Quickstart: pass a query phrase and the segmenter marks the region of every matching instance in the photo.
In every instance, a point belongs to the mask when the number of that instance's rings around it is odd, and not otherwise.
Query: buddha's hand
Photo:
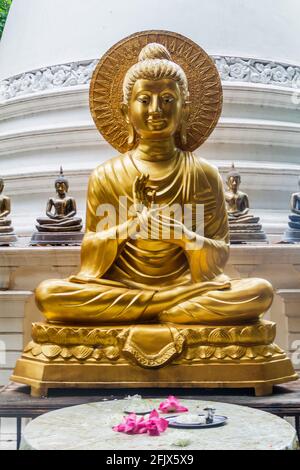
[[[150,220],[151,232],[151,237],[155,239],[165,240],[166,241],[177,245],[181,247],[185,250],[198,250],[202,248],[204,241],[204,237],[203,237],[189,229],[181,222],[173,218],[164,215],[156,212],[151,214]]]
[[[141,176],[137,176],[133,184],[133,198],[135,211],[138,213],[142,213],[144,208],[150,209],[151,205],[155,203],[156,191],[154,188],[148,185],[149,179],[149,175],[142,174]]]
[[[149,238],[149,233],[148,231],[149,227],[149,222],[153,214],[157,212],[157,209],[151,206],[155,204],[156,191],[154,188],[148,185],[149,179],[149,175],[143,174],[141,176],[137,176],[133,184],[134,218],[136,222],[136,229],[132,235],[136,238]]]

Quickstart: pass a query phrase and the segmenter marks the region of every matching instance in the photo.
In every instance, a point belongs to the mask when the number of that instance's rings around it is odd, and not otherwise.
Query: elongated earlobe
[[[134,145],[136,141],[136,135],[135,130],[132,124],[130,122],[128,125],[128,137],[127,141],[130,148],[132,148]]]
[[[180,140],[182,146],[185,147],[187,143],[187,126],[190,108],[189,110],[189,106],[190,102],[188,101],[186,101],[184,105],[182,119],[181,125],[179,130],[179,134]]]
[[[180,134],[180,140],[183,146],[185,146],[187,143],[187,135],[186,131],[187,127],[186,120],[183,120],[182,125],[181,123]]]

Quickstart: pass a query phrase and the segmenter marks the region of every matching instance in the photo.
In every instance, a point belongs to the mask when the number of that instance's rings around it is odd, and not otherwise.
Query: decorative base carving
[[[52,232],[46,233],[38,232],[34,232],[31,239],[30,244],[32,246],[42,246],[49,245],[53,246],[70,245],[81,245],[84,234],[83,232]]]
[[[12,380],[30,385],[34,396],[46,396],[48,388],[65,388],[69,387],[88,388],[179,387],[254,387],[258,395],[272,393],[272,385],[298,379],[297,375],[285,353],[273,343],[276,331],[275,323],[260,321],[251,325],[225,326],[156,324],[105,326],[64,326],[56,324],[36,323],[32,326],[32,340],[26,347],[21,358],[17,361]],[[146,337],[158,338],[150,347]]]

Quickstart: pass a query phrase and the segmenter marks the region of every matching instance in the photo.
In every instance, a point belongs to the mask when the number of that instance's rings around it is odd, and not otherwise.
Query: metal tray
[[[169,427],[180,428],[190,429],[207,428],[221,426],[225,424],[227,422],[228,418],[225,416],[219,415],[215,415],[212,423],[181,423],[176,421],[176,418],[180,415],[175,415],[177,416],[169,417],[171,416],[164,418],[169,421]]]

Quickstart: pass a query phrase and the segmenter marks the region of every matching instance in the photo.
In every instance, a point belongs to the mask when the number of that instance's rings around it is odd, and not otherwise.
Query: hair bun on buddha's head
[[[123,82],[123,103],[128,105],[135,82],[140,79],[151,80],[170,79],[178,82],[184,101],[188,100],[189,96],[188,85],[186,76],[182,68],[177,63],[173,62],[170,54],[166,47],[162,44],[153,42],[154,43],[149,43],[141,49],[138,58],[138,62],[132,65],[126,73]]]
[[[139,62],[147,60],[165,60],[172,61],[171,56],[169,52],[166,47],[161,44],[157,43],[150,43],[143,47],[143,48],[140,53],[138,58]]]

